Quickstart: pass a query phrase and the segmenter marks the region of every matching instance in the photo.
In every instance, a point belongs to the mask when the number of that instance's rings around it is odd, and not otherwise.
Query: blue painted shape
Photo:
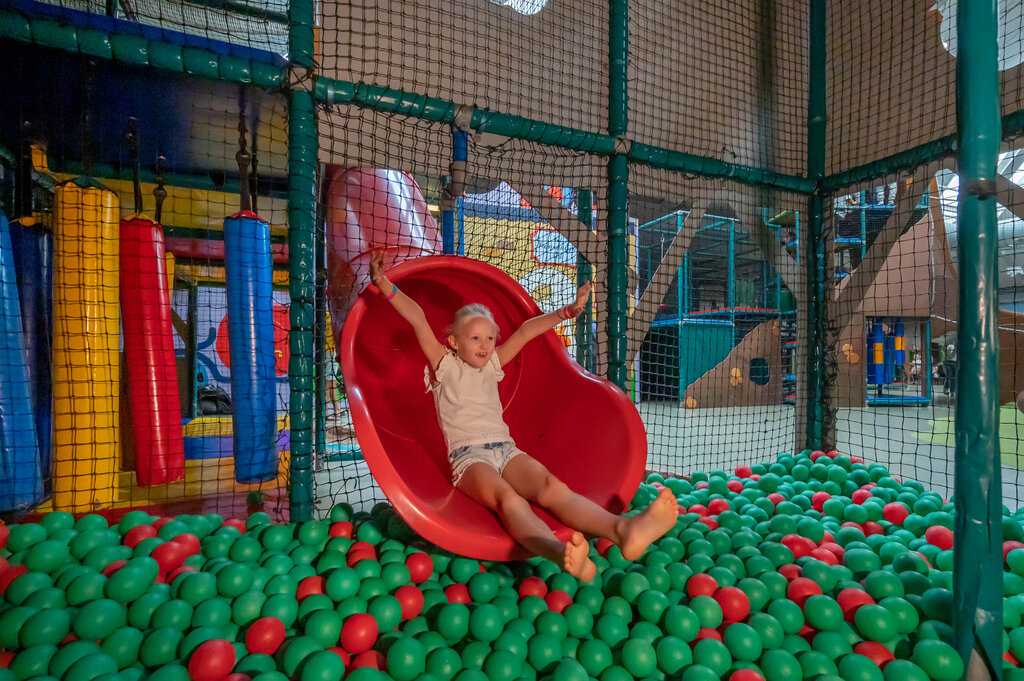
[[[7,217],[0,213],[0,510],[12,510],[30,507],[40,501],[43,493],[35,419],[33,414],[29,371],[25,347],[14,257]]]
[[[268,223],[249,212],[226,218],[224,224],[226,285],[233,413],[235,479],[241,483],[263,482],[276,478],[278,472],[276,394],[273,315],[272,260]]]

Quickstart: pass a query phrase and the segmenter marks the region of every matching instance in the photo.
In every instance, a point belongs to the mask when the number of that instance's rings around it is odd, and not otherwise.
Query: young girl
[[[642,514],[630,517],[617,516],[570,489],[536,460],[517,448],[503,419],[497,384],[505,376],[501,367],[511,361],[527,342],[583,311],[591,289],[589,283],[579,290],[576,301],[563,309],[526,320],[504,343],[497,345],[498,328],[489,309],[477,303],[460,308],[447,332],[448,348],[438,342],[419,305],[399,290],[384,274],[384,251],[377,251],[370,258],[371,281],[413,329],[428,362],[426,374],[428,389],[433,392],[439,420],[446,441],[454,487],[496,513],[511,536],[529,550],[561,565],[565,571],[586,582],[593,578],[597,568],[588,556],[588,546],[583,533],[607,538],[619,546],[625,558],[632,560],[640,556],[650,543],[673,527],[678,513],[675,497],[666,488]],[[560,542],[532,509],[531,502],[546,509],[574,531],[569,542]]]

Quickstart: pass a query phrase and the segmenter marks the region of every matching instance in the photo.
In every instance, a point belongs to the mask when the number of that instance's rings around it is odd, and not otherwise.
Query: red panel
[[[423,375],[425,361],[411,328],[378,293],[367,291],[356,302],[345,326],[339,347],[346,388],[360,447],[378,484],[404,519],[425,538],[457,554],[501,561],[529,555],[503,529],[496,516],[452,487],[444,443],[431,395],[424,392]],[[535,457],[575,490],[616,513],[625,509],[642,478],[648,446],[642,421],[630,399],[610,382],[585,372],[570,356],[553,331],[534,340],[505,368],[506,376],[499,386],[507,423],[518,446]],[[439,338],[460,305],[478,302],[489,306],[506,338],[523,320],[541,313],[529,294],[504,272],[484,262],[451,256],[435,256],[413,259],[389,270],[388,277],[420,304]],[[541,513],[563,541],[570,530]]]

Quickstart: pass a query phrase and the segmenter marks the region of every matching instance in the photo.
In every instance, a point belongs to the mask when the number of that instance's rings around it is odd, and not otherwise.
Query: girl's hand
[[[578,290],[576,301],[563,309],[561,316],[565,319],[571,319],[583,313],[585,309],[591,290],[591,283],[588,282]]]
[[[370,276],[371,282],[379,289],[383,291],[387,280],[384,273],[384,249],[378,249],[371,252],[369,261],[370,269]]]

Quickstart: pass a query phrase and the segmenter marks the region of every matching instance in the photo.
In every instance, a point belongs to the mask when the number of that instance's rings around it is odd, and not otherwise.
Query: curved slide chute
[[[377,483],[410,526],[429,541],[460,555],[493,560],[519,559],[529,555],[505,531],[495,515],[452,487],[445,446],[431,395],[424,391],[424,359],[412,329],[386,300],[371,289],[360,297],[349,314],[339,346],[343,373],[359,444]],[[498,386],[506,421],[518,446],[539,460],[573,489],[616,513],[625,509],[642,478],[647,452],[646,434],[640,416],[628,397],[610,382],[587,373],[575,363],[552,331],[532,341],[505,369],[506,377]],[[481,261],[451,256],[432,256],[408,260],[388,272],[389,279],[420,304],[439,339],[459,306],[481,302],[491,309],[503,334],[508,335],[525,320],[542,312],[524,289],[503,271]],[[572,532],[542,511],[540,513],[562,541]]]
[[[420,189],[409,173],[394,170],[352,167],[335,169],[328,182],[327,199],[327,292],[335,341],[340,339],[345,320],[357,297],[369,282],[369,255],[376,248],[386,248],[386,268],[410,258],[442,253],[442,245],[437,226]]]

